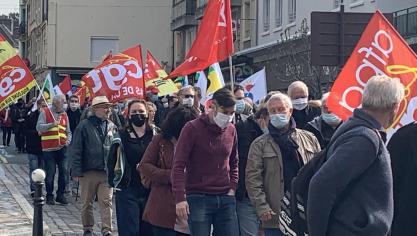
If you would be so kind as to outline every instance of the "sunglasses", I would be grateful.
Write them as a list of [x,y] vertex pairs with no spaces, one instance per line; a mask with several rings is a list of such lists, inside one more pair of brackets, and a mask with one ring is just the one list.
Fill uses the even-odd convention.
[[184,95],[185,98],[194,98],[196,96],[192,95]]

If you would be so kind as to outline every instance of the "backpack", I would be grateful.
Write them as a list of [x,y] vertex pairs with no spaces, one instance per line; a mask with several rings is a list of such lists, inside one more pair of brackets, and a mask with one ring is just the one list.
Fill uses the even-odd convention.
[[[297,236],[308,236],[309,234],[307,224],[307,215],[306,211],[307,207],[308,194],[310,181],[327,160],[328,149],[335,143],[340,136],[346,135],[356,128],[369,128],[375,130],[371,128],[363,125],[353,125],[346,125],[339,128],[333,136],[329,144],[326,148],[319,152],[307,163],[301,168],[296,177],[294,177],[291,183],[291,189],[284,194],[279,215],[280,229],[284,235]],[[380,137],[379,132],[376,136]]]

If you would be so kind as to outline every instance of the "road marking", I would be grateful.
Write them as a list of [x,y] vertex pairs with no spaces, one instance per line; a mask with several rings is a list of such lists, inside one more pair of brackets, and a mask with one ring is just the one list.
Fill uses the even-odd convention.
[[0,161],[5,164],[8,164],[8,160],[2,155],[0,155]]

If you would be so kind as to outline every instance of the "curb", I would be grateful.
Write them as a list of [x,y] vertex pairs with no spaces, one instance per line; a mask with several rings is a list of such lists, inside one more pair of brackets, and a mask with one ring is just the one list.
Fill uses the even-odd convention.
[[[23,211],[25,215],[33,225],[33,215],[34,209],[26,199],[19,191],[11,181],[6,177],[5,172],[1,164],[0,167],[0,181],[2,181],[15,200],[18,205],[20,206]],[[24,231],[18,232],[3,232],[0,228],[0,236],[5,235],[17,235],[21,236],[26,235],[32,235],[32,231],[28,232],[22,232]],[[49,230],[49,228],[45,222],[43,222],[44,228],[44,235],[50,235]],[[2,159],[2,157],[0,154],[0,159]]]

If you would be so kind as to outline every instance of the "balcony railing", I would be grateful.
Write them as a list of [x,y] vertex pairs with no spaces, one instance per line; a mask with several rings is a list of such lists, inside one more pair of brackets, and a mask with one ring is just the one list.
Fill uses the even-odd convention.
[[171,30],[178,30],[181,28],[189,26],[193,26],[197,25],[197,22],[195,18],[196,4],[196,2],[192,0],[184,0],[175,4],[172,9],[171,22]]
[[405,38],[409,38],[415,36],[417,36],[417,6],[409,8],[400,11],[394,12],[394,25],[398,32]]

